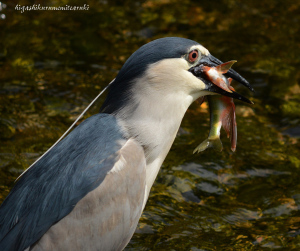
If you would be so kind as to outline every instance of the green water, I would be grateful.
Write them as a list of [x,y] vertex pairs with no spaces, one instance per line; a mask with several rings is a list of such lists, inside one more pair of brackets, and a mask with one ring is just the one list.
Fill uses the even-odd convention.
[[[198,41],[210,50],[212,54],[223,61],[238,60],[234,68],[251,82],[256,91],[253,95],[245,87],[232,83],[237,91],[255,101],[252,106],[236,101],[237,111],[238,141],[236,153],[230,152],[230,144],[223,130],[222,137],[224,149],[220,154],[211,149],[193,156],[193,149],[209,135],[209,118],[207,107],[193,104],[184,118],[177,138],[156,180],[136,232],[126,250],[300,250],[300,84],[300,0],[256,0],[250,1],[234,0],[212,1],[172,0],[126,1],[19,1],[20,5],[40,4],[46,6],[89,5],[89,11],[17,11],[11,0],[0,13],[6,16],[0,20],[0,186],[0,202],[4,199],[14,184],[16,177],[55,142],[88,104],[115,76],[127,58],[138,48],[145,43],[164,36],[182,36]],[[85,117],[96,114],[104,99],[104,95],[92,108]]]

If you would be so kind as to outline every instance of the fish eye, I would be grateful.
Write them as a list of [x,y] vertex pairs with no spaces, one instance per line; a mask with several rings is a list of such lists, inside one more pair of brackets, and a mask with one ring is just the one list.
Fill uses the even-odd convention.
[[188,56],[188,60],[190,63],[194,63],[198,58],[199,57],[199,53],[198,50],[191,50],[193,51],[189,52]]

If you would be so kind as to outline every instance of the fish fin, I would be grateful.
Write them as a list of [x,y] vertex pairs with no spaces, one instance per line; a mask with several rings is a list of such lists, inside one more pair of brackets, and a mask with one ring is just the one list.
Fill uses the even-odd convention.
[[236,60],[233,60],[229,61],[225,63],[219,65],[215,67],[217,71],[222,73],[223,74],[227,73],[235,62],[237,62]]
[[219,137],[211,139],[209,138],[208,138],[202,142],[202,143],[197,146],[193,152],[193,154],[198,153],[202,151],[206,150],[206,149],[211,147],[217,150],[218,151],[222,151],[223,147],[222,143]]
[[[231,85],[233,79],[229,77],[228,80],[229,84]],[[228,87],[232,90],[235,91],[235,89],[231,86]]]
[[232,93],[232,89],[231,91],[225,82],[221,77],[217,78],[216,80],[212,81],[213,83],[214,84],[221,88],[222,89],[227,92]]
[[209,145],[218,151],[222,152],[221,151],[223,150],[223,146],[221,141],[219,137],[215,139],[209,139]]
[[235,106],[234,103],[230,114],[232,123],[231,124],[230,138],[231,144],[231,150],[234,152],[236,150],[237,140],[237,128],[236,119],[235,110]]
[[237,128],[235,110],[235,106],[232,100],[231,104],[231,108],[230,106],[228,113],[222,118],[222,126],[224,129],[226,133],[228,138],[230,137],[231,146],[231,150],[234,152],[236,148],[237,140]]
[[205,98],[205,96],[203,96],[199,98],[195,101],[199,104],[197,105],[200,105],[204,102]]

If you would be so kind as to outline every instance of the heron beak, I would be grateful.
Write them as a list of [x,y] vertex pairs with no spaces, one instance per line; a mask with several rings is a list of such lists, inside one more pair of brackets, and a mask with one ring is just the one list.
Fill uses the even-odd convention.
[[[202,80],[206,85],[206,90],[208,91],[217,93],[226,96],[240,100],[250,104],[253,104],[253,102],[249,100],[249,99],[234,91],[231,92],[231,93],[224,90],[214,84],[209,80],[206,78],[201,69],[201,66],[204,66],[215,67],[224,63],[210,54],[209,55],[201,58],[197,65],[189,69],[189,71]],[[242,84],[254,92],[253,88],[248,81],[235,71],[233,69],[229,69],[227,73],[223,74],[227,77],[229,77],[233,79]]]
[[201,78],[201,79],[206,85],[206,90],[212,92],[213,92],[236,99],[237,99],[250,104],[255,104],[252,101],[238,93],[232,90],[231,90],[232,92],[230,93],[222,89],[214,84],[208,80],[204,79],[206,78]]

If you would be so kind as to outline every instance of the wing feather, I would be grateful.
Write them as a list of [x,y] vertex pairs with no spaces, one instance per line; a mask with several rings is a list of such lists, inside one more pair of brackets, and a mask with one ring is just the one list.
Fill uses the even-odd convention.
[[83,197],[102,183],[108,173],[113,167],[118,156],[117,152],[122,148],[126,141],[119,126],[115,117],[107,114],[97,114],[84,121],[22,176],[3,203],[0,208],[0,250],[23,250],[30,246],[41,238],[50,227],[71,212],[76,205]]
[[41,250],[96,250],[100,251],[115,250],[113,251],[122,250],[126,246],[133,234],[142,212],[145,192],[146,163],[142,147],[136,143],[133,139],[129,139],[123,147],[118,152],[118,158],[109,172],[101,184],[95,189],[82,198],[71,212],[48,230],[43,236],[30,250],[34,251]]

